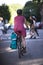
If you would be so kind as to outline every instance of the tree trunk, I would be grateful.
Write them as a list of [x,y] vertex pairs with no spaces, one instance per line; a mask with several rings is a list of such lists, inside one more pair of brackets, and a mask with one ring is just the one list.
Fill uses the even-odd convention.
[[41,16],[41,22],[43,22],[43,5],[42,3],[42,7],[40,12]]

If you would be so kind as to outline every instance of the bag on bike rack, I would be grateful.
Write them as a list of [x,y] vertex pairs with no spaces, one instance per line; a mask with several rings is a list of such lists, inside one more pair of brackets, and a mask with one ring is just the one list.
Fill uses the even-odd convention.
[[13,32],[11,35],[11,41],[10,48],[13,49],[17,49],[17,42],[16,41],[17,37],[16,33]]

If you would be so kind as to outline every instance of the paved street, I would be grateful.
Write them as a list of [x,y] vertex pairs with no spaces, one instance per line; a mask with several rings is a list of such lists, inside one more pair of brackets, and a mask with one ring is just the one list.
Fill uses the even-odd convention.
[[[23,55],[21,59],[18,58],[18,54],[17,49],[13,50],[10,48],[10,45],[11,41],[9,36],[11,35],[4,35],[2,36],[3,40],[3,41],[0,42],[0,55],[1,61],[0,59],[1,63],[0,65],[43,65],[43,30],[38,30],[40,38],[34,39],[32,39],[26,38],[26,44],[27,48],[27,52],[24,56]],[[28,30],[27,33],[29,32]],[[9,34],[9,31],[8,32]],[[27,36],[28,36],[28,35],[27,34]],[[4,41],[4,39],[5,39],[5,40]]]

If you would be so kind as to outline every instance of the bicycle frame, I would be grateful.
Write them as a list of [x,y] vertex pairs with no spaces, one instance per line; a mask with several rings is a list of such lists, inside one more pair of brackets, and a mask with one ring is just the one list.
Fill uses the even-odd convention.
[[23,54],[22,51],[22,39],[21,35],[17,35],[17,43],[18,51],[19,57],[20,59]]

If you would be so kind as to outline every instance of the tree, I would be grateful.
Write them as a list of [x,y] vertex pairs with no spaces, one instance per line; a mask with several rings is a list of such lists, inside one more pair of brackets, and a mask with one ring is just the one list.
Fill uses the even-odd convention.
[[41,17],[41,21],[43,25],[43,0],[31,0],[34,2],[36,2],[37,1],[38,3],[39,8]]
[[43,3],[42,1],[41,5],[40,9],[41,7],[40,11],[41,17],[41,22],[43,22]]
[[33,1],[30,1],[26,2],[26,3],[23,9],[23,15],[27,18],[25,19],[29,20],[30,15],[35,16],[37,17],[37,21],[40,21],[41,19],[41,17],[39,7],[38,3],[32,2]]
[[4,21],[4,23],[6,23],[5,20],[7,19],[9,22],[10,18],[10,14],[9,7],[7,5],[3,4],[4,5],[0,6],[0,16],[3,17]]
[[37,3],[43,2],[43,0],[31,0],[34,2],[39,2]]

